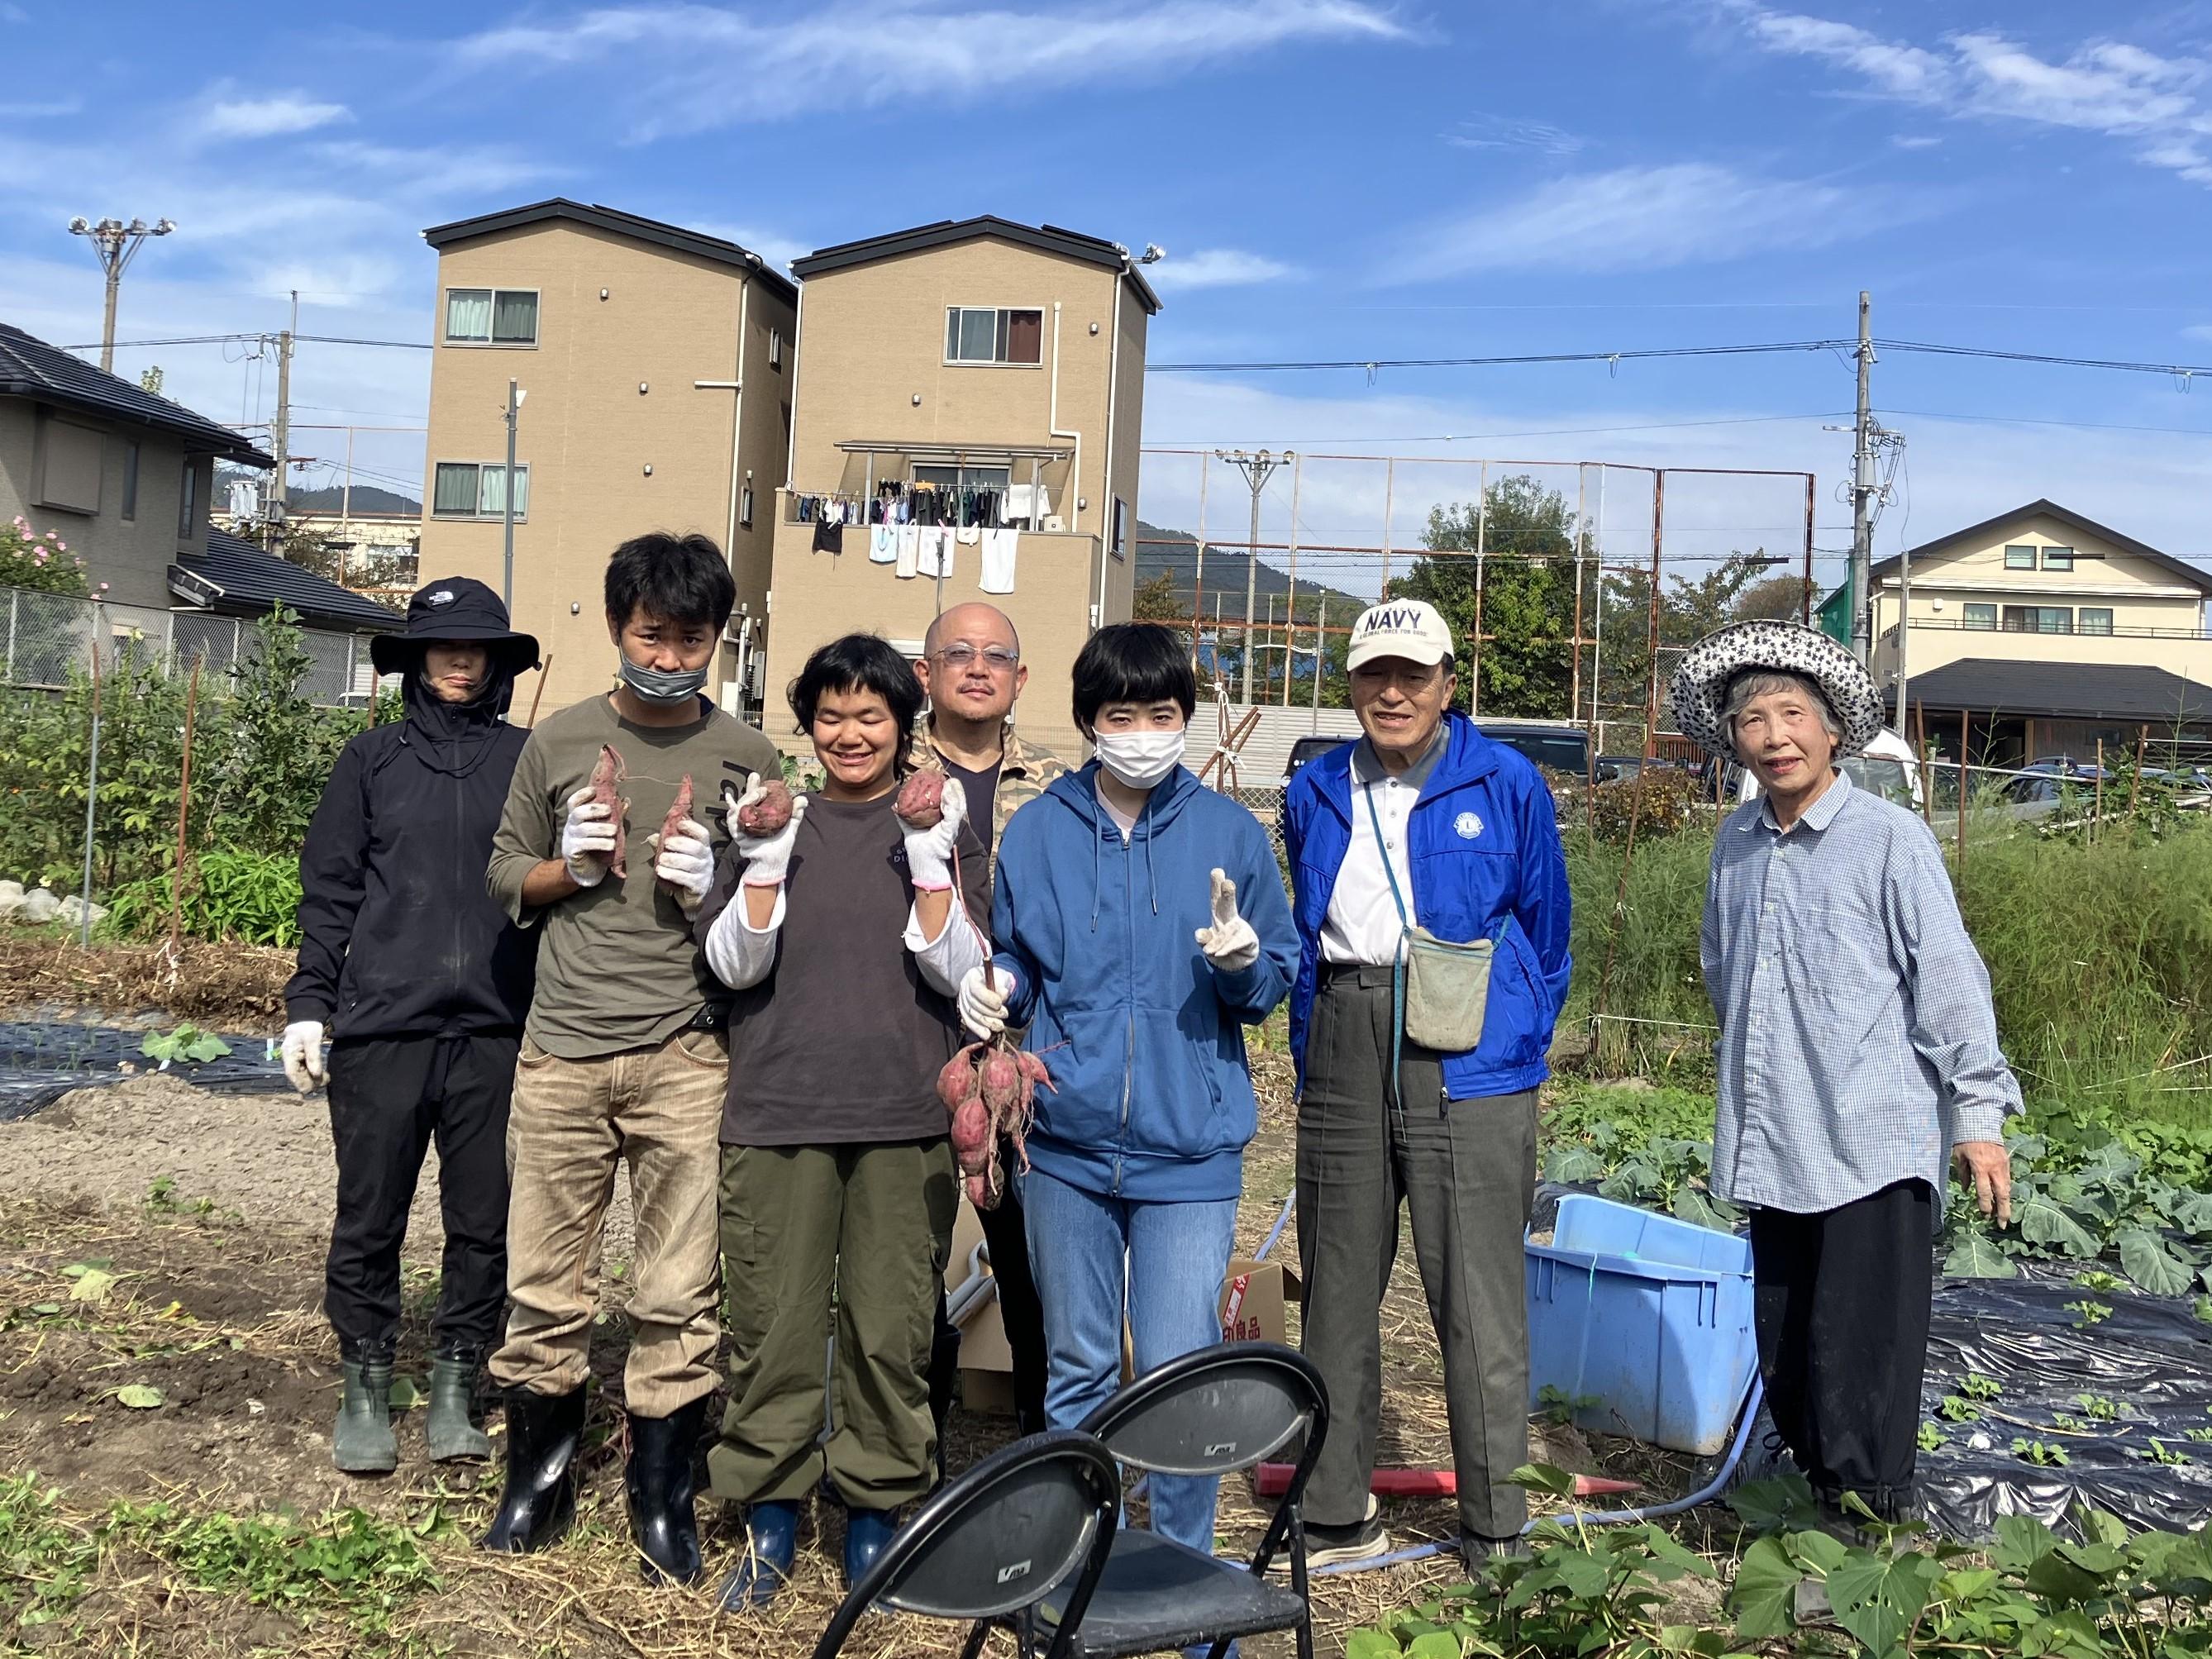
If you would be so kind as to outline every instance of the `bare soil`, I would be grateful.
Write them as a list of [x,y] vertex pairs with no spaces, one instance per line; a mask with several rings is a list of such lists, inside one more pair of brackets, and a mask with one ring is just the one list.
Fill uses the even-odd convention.
[[[323,1514],[356,1508],[419,1529],[442,1587],[403,1601],[386,1630],[370,1638],[332,1617],[189,1588],[157,1564],[112,1554],[67,1622],[12,1629],[0,1595],[0,1650],[100,1654],[361,1654],[672,1656],[804,1653],[835,1608],[841,1516],[831,1504],[808,1516],[798,1579],[767,1614],[741,1620],[714,1615],[710,1590],[742,1549],[735,1518],[702,1500],[708,1589],[648,1591],[640,1584],[623,1520],[619,1376],[625,1340],[617,1276],[593,1339],[594,1395],[579,1530],[548,1555],[495,1559],[471,1549],[496,1495],[497,1468],[428,1463],[416,1411],[402,1416],[400,1471],[382,1480],[341,1476],[330,1467],[329,1430],[337,1398],[337,1346],[319,1310],[334,1170],[322,1097],[217,1096],[157,1075],[76,1092],[27,1121],[0,1125],[0,1479],[29,1469],[58,1489],[64,1511],[88,1525],[113,1501],[163,1499],[195,1512]],[[1407,1248],[1385,1304],[1384,1463],[1449,1468],[1440,1364]],[[1286,1055],[1255,1053],[1263,1092],[1262,1133],[1251,1150],[1237,1243],[1249,1253],[1267,1236],[1290,1188],[1294,1124]],[[1462,1576],[1452,1555],[1316,1583],[1321,1650],[1340,1651],[1346,1631]],[[434,1156],[425,1173],[409,1231],[401,1370],[420,1376],[440,1249]],[[1633,1474],[1665,1490],[1679,1490],[1688,1468],[1612,1442],[1594,1447],[1571,1433],[1539,1440],[1534,1455],[1573,1468]],[[866,1623],[848,1652],[879,1656],[955,1652],[953,1627],[886,1617]],[[946,1454],[955,1472],[1012,1437],[1011,1419],[956,1411]],[[1252,1547],[1270,1511],[1242,1481],[1224,1482],[1219,1527],[1224,1546]],[[1454,1534],[1449,1501],[1390,1503],[1386,1521],[1401,1546]],[[605,1249],[612,1267],[629,1252],[626,1189]],[[158,1408],[129,1409],[117,1393],[131,1383],[161,1390]],[[113,1279],[100,1297],[77,1302],[87,1264]],[[1290,1642],[1248,1642],[1249,1659],[1289,1655]],[[1294,1228],[1275,1247],[1294,1260]]]

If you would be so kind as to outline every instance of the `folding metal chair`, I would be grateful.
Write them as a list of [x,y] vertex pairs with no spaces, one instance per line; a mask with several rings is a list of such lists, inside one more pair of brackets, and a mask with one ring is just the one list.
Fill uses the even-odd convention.
[[[1264,1632],[1295,1628],[1299,1659],[1313,1659],[1302,1501],[1305,1483],[1324,1441],[1329,1415],[1326,1388],[1317,1370],[1302,1354],[1279,1345],[1240,1342],[1211,1346],[1179,1358],[1131,1382],[1093,1413],[1081,1427],[1102,1440],[1119,1462],[1153,1475],[1226,1475],[1250,1468],[1304,1432],[1305,1443],[1289,1484],[1249,1566],[1224,1560],[1139,1528],[1121,1529],[1070,1652],[1091,1659],[1210,1645],[1212,1659],[1220,1659],[1230,1640]],[[1266,1571],[1279,1552],[1290,1552],[1291,1586],[1268,1583]],[[1054,1618],[1060,1599],[1048,1596],[1036,1615],[1048,1623]]]
[[[993,1622],[1005,1623],[1031,1608],[1048,1592],[1057,1593],[1066,1613],[1047,1659],[1068,1659],[1113,1543],[1121,1498],[1120,1471],[1103,1443],[1080,1431],[1062,1431],[1030,1437],[1000,1449],[927,1498],[887,1545],[840,1607],[814,1650],[815,1659],[833,1659],[864,1612],[873,1605],[939,1619],[975,1621],[961,1655],[975,1659]],[[1033,1650],[1019,1624],[1024,1659]]]

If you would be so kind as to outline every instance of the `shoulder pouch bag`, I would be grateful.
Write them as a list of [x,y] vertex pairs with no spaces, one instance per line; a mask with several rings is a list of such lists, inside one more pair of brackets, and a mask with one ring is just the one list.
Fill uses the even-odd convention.
[[1470,1051],[1479,1044],[1484,1026],[1494,942],[1486,938],[1463,943],[1445,940],[1413,922],[1389,861],[1370,787],[1366,792],[1370,822],[1401,926],[1401,941],[1393,971],[1394,1023],[1404,1037],[1420,1046],[1449,1054]]

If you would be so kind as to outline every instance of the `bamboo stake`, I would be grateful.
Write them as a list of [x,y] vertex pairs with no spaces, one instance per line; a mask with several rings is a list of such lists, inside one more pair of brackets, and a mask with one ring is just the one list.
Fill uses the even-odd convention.
[[534,690],[529,718],[526,723],[526,729],[533,728],[553,656],[549,651],[539,666],[539,678]]
[[2131,823],[2136,813],[2148,737],[2148,727],[2147,724],[2139,726],[2138,739],[2135,757],[2134,774],[2131,779],[2128,811]]
[[81,895],[80,946],[89,948],[90,915],[101,720],[101,636],[105,628],[104,612],[96,601],[94,607],[94,626],[91,650],[91,709],[87,801],[83,846],[83,864]]
[[1962,709],[1959,787],[1957,837],[1957,878],[1962,882],[1966,853],[1966,816],[1969,789],[1968,761],[1970,751],[1970,711]]
[[188,682],[178,817],[177,852],[173,869],[170,939],[170,951],[173,965],[180,956],[181,897],[185,884],[187,852],[187,824],[191,797],[193,743],[197,697],[203,659],[196,655]]
[[2093,816],[2087,839],[2094,842],[2101,822],[2105,751],[2104,739],[2100,735],[2096,744],[2095,775],[2094,781]]
[[1915,746],[1919,760],[1919,774],[1924,822],[1932,829],[1932,779],[1924,718],[1924,706],[1916,701],[1914,707]]

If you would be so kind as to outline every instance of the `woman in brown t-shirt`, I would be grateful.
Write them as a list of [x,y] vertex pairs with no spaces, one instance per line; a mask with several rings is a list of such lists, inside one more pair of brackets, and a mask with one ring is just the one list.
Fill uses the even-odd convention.
[[[957,1178],[935,1079],[963,1042],[951,997],[963,975],[988,952],[980,926],[986,854],[965,820],[963,791],[946,789],[943,822],[930,830],[908,830],[892,811],[924,693],[905,659],[880,637],[853,634],[811,655],[788,693],[799,728],[811,738],[826,781],[776,835],[753,838],[737,830],[696,928],[710,968],[733,990],[720,1209],[727,1321],[733,1352],[727,1410],[708,1464],[715,1495],[749,1505],[747,1553],[720,1592],[725,1609],[761,1605],[774,1595],[792,1570],[798,1506],[825,1475],[847,1509],[844,1571],[855,1582],[892,1532],[892,1510],[928,1491],[936,1450],[927,1380],[935,1305],[957,1205]],[[834,1431],[823,1441],[822,1346],[835,1292]]]

